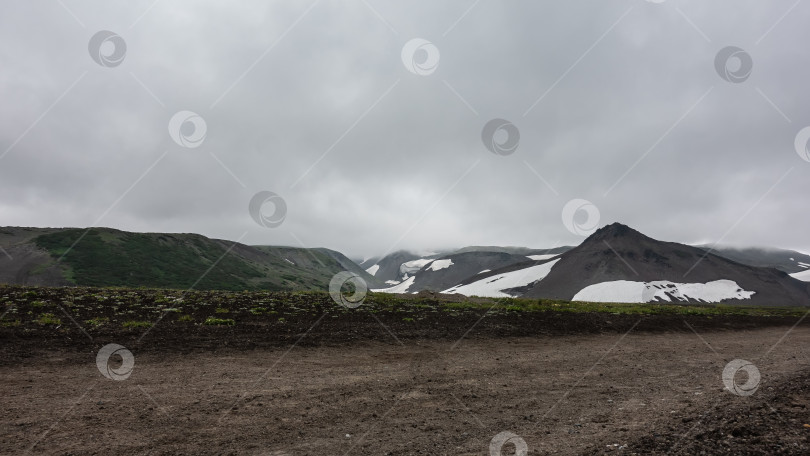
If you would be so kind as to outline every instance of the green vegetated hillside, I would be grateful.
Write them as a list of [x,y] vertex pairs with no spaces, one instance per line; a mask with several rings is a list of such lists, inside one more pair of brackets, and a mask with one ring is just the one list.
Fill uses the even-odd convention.
[[[102,228],[87,229],[66,229],[34,237],[33,242],[37,247],[47,250],[54,259],[60,258],[66,279],[72,283],[85,286],[147,287],[215,290],[271,290],[280,291],[325,289],[335,273],[352,268],[353,263],[338,253],[324,249],[309,249],[286,247],[254,247],[192,234],[134,233]],[[374,280],[364,272],[359,271],[367,279]]]

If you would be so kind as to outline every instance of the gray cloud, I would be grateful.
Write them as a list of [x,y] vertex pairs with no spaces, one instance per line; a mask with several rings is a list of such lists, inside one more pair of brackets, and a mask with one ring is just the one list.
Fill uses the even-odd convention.
[[[0,225],[105,226],[142,231],[194,232],[251,243],[326,246],[363,257],[401,248],[432,249],[477,244],[548,246],[580,242],[561,222],[562,207],[573,198],[590,199],[600,210],[602,224],[619,220],[659,239],[789,247],[810,251],[805,199],[810,190],[810,163],[801,160],[792,145],[797,131],[810,124],[808,31],[805,26],[810,12],[804,4],[747,1],[654,3],[642,1],[510,3],[474,2],[359,2],[280,3],[205,4],[193,2],[145,2],[110,5],[67,1],[36,5],[17,0],[0,5],[0,95],[0,164]],[[255,224],[247,210],[251,196],[264,189],[284,197],[290,210],[282,227],[267,230]],[[170,117],[181,109],[196,112],[206,120],[207,136],[200,148],[186,149],[172,142],[167,129]],[[481,142],[481,129],[491,118],[506,118],[519,128],[521,141],[515,154],[492,155]],[[409,72],[399,59],[403,44],[415,37],[434,42],[441,55],[436,71],[423,77]],[[113,30],[127,42],[127,55],[122,65],[107,69],[93,62],[86,45],[98,30]],[[739,85],[725,81],[714,71],[715,54],[731,44],[751,54],[754,64],[752,75]]]

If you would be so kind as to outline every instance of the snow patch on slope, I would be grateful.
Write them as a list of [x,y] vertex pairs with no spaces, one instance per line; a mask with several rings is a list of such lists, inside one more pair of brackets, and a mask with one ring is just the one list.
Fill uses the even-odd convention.
[[492,297],[509,297],[512,296],[502,291],[503,290],[525,286],[545,278],[559,259],[543,264],[488,277],[466,285],[459,285],[443,291],[442,293],[454,294],[461,294],[467,296]]
[[442,259],[440,260],[436,260],[431,263],[427,270],[433,271],[437,271],[448,268],[454,264],[451,259]]
[[535,255],[528,255],[527,258],[537,261],[542,260],[549,259],[557,256],[560,254],[539,254]]
[[433,261],[432,259],[417,259],[400,264],[400,274],[405,275],[411,274],[418,271],[423,267]]
[[372,290],[373,292],[388,293],[406,293],[415,280],[415,275],[406,280],[392,287],[384,289],[376,289]]
[[707,302],[718,302],[730,299],[750,299],[755,292],[743,290],[736,282],[729,280],[719,280],[706,283],[676,283],[667,281],[640,282],[620,280],[600,283],[588,286],[579,292],[573,297],[572,301],[639,303],[651,302],[660,300],[668,302],[689,300]]
[[366,272],[373,276],[375,276],[378,271],[380,267],[379,264],[376,264],[366,269]]
[[806,271],[801,271],[796,273],[790,274],[790,276],[796,279],[806,282],[810,282],[810,270],[804,270]]

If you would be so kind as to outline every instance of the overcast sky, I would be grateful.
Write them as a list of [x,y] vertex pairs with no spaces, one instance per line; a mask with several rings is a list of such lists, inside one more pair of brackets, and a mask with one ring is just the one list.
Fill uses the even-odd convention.
[[[325,246],[362,258],[404,248],[428,250],[469,245],[521,245],[541,248],[580,242],[594,224],[625,223],[655,238],[673,241],[775,246],[810,251],[810,164],[796,151],[796,135],[810,124],[810,4],[789,1],[650,1],[640,0],[519,2],[487,0],[404,2],[363,1],[229,2],[173,1],[111,2],[7,0],[0,7],[0,225],[43,226],[105,226],[134,231],[192,232],[252,244]],[[249,202],[258,192],[273,192],[286,203],[286,215],[271,201],[260,206],[265,219],[251,217]],[[485,126],[495,118],[510,122],[494,133],[494,143],[484,144]]]

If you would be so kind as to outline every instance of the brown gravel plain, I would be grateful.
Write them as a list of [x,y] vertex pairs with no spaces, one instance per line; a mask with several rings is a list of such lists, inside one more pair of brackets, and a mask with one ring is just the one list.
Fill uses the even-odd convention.
[[[3,337],[0,385],[3,397],[0,420],[0,454],[259,455],[489,455],[491,439],[506,430],[525,440],[529,455],[626,454],[808,454],[810,433],[807,389],[810,329],[798,325],[783,339],[791,325],[738,329],[702,328],[673,320],[671,330],[645,331],[642,324],[633,330],[569,335],[502,336],[475,330],[463,338],[401,338],[385,341],[360,338],[339,342],[231,348],[206,346],[172,351],[161,345],[131,349],[136,363],[130,377],[119,382],[102,377],[94,360],[99,347],[74,346],[55,336],[46,340]],[[725,364],[739,357],[753,362],[762,374],[759,389],[751,396],[738,396],[725,391],[721,376]],[[502,455],[513,454],[514,446],[506,444]],[[154,335],[158,339],[172,336],[166,332]]]

